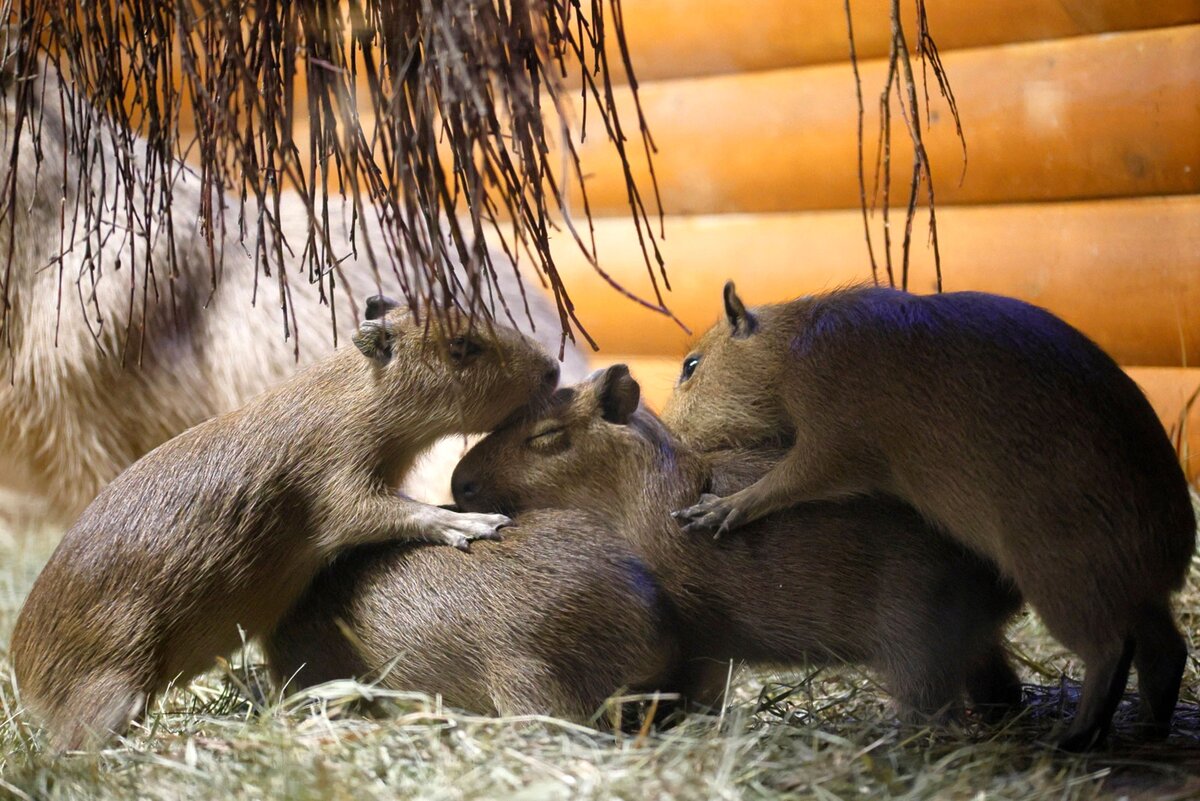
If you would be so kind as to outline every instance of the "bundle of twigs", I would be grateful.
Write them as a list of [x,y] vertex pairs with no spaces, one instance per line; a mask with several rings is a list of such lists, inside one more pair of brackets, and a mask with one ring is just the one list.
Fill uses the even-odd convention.
[[880,130],[874,165],[873,188],[868,202],[864,148],[864,114],[863,89],[859,73],[850,0],[843,1],[847,24],[850,60],[853,67],[858,107],[858,176],[864,233],[873,277],[877,285],[881,279],[869,219],[878,207],[881,211],[884,264],[887,285],[897,286],[897,277],[893,262],[890,222],[892,106],[893,92],[913,148],[912,171],[905,214],[898,285],[907,290],[909,282],[909,258],[916,210],[923,188],[929,211],[929,238],[934,258],[936,290],[942,290],[942,273],[931,166],[925,146],[921,119],[922,111],[913,64],[914,54],[921,67],[920,82],[927,128],[929,124],[929,72],[933,74],[938,90],[947,101],[962,149],[964,177],[967,163],[966,143],[956,100],[930,29],[924,0],[914,0],[916,23],[915,54],[910,46],[903,24],[900,0],[889,0],[891,35],[885,84],[879,96]]
[[[212,252],[212,283],[216,287],[225,237],[227,196],[239,205],[237,239],[252,231],[255,273],[275,283],[285,320],[297,267],[323,296],[336,290],[338,266],[348,256],[330,245],[331,200],[347,197],[359,222],[367,214],[379,218],[385,247],[364,250],[370,270],[394,270],[410,304],[458,305],[489,318],[523,313],[507,304],[496,283],[497,270],[527,266],[555,297],[564,334],[585,333],[555,265],[548,238],[556,226],[566,227],[588,259],[614,288],[633,298],[598,265],[586,189],[568,123],[571,102],[560,78],[569,71],[582,76],[581,113],[598,115],[624,170],[629,206],[656,296],[640,304],[669,315],[659,288],[667,279],[650,219],[656,211],[633,180],[630,158],[651,157],[654,146],[639,104],[619,0],[94,0],[78,4],[49,0],[0,0],[0,18],[15,22],[20,42],[18,73],[27,73],[46,60],[61,72],[81,103],[67,107],[73,156],[121,186],[129,208],[104,210],[104,197],[82,196],[82,230],[70,232],[76,248],[101,235],[100,214],[126,214],[128,231],[159,235],[172,236],[171,202],[177,157],[192,153],[204,188],[200,222]],[[862,131],[862,84],[858,84],[861,203],[868,250],[875,281],[907,286],[912,223],[921,193],[930,209],[930,236],[941,286],[931,167],[922,140],[920,98],[898,0],[888,0],[893,33],[886,84],[880,93],[881,127],[873,190],[868,193]],[[896,106],[915,147],[899,270],[893,270],[890,226],[891,116]],[[923,0],[914,0],[917,14],[915,49],[928,114],[927,70],[932,72],[958,126],[956,105],[928,27]],[[280,231],[280,193],[296,186],[310,214],[305,242],[288,242]],[[638,110],[632,151],[614,102],[614,78],[626,75]],[[38,126],[34,83],[14,82],[15,129]],[[0,227],[17,201],[13,177],[20,162],[38,156],[12,148],[0,194]],[[157,297],[160,283],[178,274],[172,251],[168,265],[143,263],[140,283]],[[869,218],[879,208],[883,217],[883,270],[877,263]],[[567,204],[567,183],[580,186],[585,224],[577,225]],[[9,276],[0,271],[0,331],[10,311]],[[116,163],[104,164],[96,124],[103,124]],[[849,0],[845,1],[851,61],[857,67]],[[498,245],[510,264],[494,264],[488,242]],[[135,134],[148,143],[140,164],[134,157]],[[294,137],[301,126],[308,129],[307,147]]]
[[[348,255],[329,247],[330,203],[343,193],[357,217],[378,215],[387,247],[367,252],[371,270],[396,270],[410,304],[458,305],[486,317],[514,315],[496,289],[496,271],[529,265],[555,297],[565,334],[580,327],[548,246],[552,227],[563,224],[595,265],[595,240],[574,226],[564,184],[584,181],[566,123],[570,104],[560,77],[569,69],[583,74],[582,113],[598,115],[626,170],[629,203],[653,280],[662,267],[646,201],[630,176],[627,134],[615,112],[612,73],[622,69],[632,78],[619,0],[97,0],[79,4],[50,0],[3,0],[0,13],[19,27],[21,75],[53,63],[77,95],[104,113],[104,135],[122,143],[106,173],[143,207],[117,210],[132,219],[154,215],[170,238],[175,158],[195,147],[204,196],[201,224],[214,254],[212,282],[219,280],[219,245],[226,235],[225,197],[239,199],[239,236],[253,230],[255,269],[275,282],[286,320],[289,272],[295,281],[298,266],[323,294],[335,291],[337,263]],[[279,197],[287,182],[298,189],[310,214],[306,242],[287,242],[279,233]],[[68,127],[71,149],[85,166],[101,157],[93,119],[82,116]],[[14,82],[15,126],[38,126],[30,82]],[[14,147],[0,201],[0,221],[16,201],[12,177],[20,160],[37,158]],[[177,272],[173,253],[167,265],[142,265],[141,281],[155,288]],[[99,229],[102,198],[84,199],[84,229]],[[639,108],[635,135],[647,159],[654,147]],[[195,138],[181,135],[181,108],[194,109]],[[610,65],[604,39],[613,37],[625,64]],[[307,159],[294,136],[299,119],[308,124]],[[134,134],[143,137],[148,146],[140,166],[133,157]],[[510,257],[512,265],[492,263],[488,239]],[[556,138],[564,156],[556,156],[548,143]],[[661,297],[644,304],[665,312]],[[547,121],[558,119],[561,129],[547,131]],[[9,310],[6,279],[1,307]],[[404,263],[417,280],[404,279]]]

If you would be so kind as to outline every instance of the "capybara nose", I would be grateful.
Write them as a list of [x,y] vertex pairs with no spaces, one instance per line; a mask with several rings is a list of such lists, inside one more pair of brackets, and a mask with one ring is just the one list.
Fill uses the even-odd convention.
[[560,366],[555,362],[543,375],[543,379],[546,386],[550,389],[556,389],[560,375]]

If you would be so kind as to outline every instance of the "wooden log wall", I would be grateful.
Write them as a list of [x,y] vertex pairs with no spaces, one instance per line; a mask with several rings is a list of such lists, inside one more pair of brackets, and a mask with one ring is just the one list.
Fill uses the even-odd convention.
[[[1183,136],[1185,132],[1200,133],[1200,24],[1160,29],[949,52],[943,60],[958,102],[967,145],[966,168],[948,106],[931,86],[932,109],[925,142],[933,168],[937,198],[944,203],[997,203],[1190,193],[1200,192],[1200,136]],[[639,94],[660,152],[653,162],[667,214],[752,213],[855,207],[858,202],[856,104],[852,69],[844,63],[646,83]],[[591,176],[587,183],[592,210],[618,215],[626,207],[624,179],[599,130],[591,131],[582,153]],[[884,82],[885,58],[861,63],[865,105],[866,154],[874,158],[879,125],[878,94]],[[911,154],[902,121],[896,115],[892,135],[893,202],[905,202]],[[621,94],[622,119],[634,119],[630,93]],[[635,178],[648,188],[650,177],[641,160]]]
[[[966,168],[946,103],[933,94],[926,144],[933,164],[945,289],[982,289],[1017,296],[1056,311],[1109,349],[1146,391],[1200,484],[1200,262],[1200,0],[1000,0],[985,4],[927,0],[928,19],[958,101],[967,145]],[[842,4],[813,0],[624,0],[625,18],[642,101],[659,152],[653,160],[666,216],[662,247],[673,289],[663,297],[685,324],[698,333],[718,318],[720,285],[733,276],[749,302],[771,302],[872,278],[858,205],[856,104]],[[582,318],[602,347],[596,361],[629,360],[653,404],[662,403],[674,381],[690,337],[672,322],[621,302],[563,237],[556,250]],[[611,218],[595,225],[600,259],[606,271],[636,293],[653,296],[636,235],[626,220],[625,181],[592,131],[583,153],[591,209]],[[852,1],[866,112],[866,153],[875,151],[889,31],[886,0]],[[923,215],[917,220],[910,289],[932,292],[934,276]],[[905,202],[911,154],[899,119],[893,127],[893,202]],[[883,235],[878,211],[872,221],[877,256]],[[915,31],[911,2],[904,2],[907,33]],[[903,209],[892,207],[892,231],[898,232]],[[647,169],[638,164],[634,175],[648,188]],[[618,101],[632,111],[628,91]]]
[[[624,0],[623,5],[630,51],[639,81],[659,81],[674,78],[749,72],[844,61],[848,58],[847,25],[842,2],[821,0]],[[1174,26],[1198,21],[1200,13],[1198,0],[990,0],[984,4],[957,0],[926,0],[925,4],[932,33],[942,51]],[[850,0],[859,58],[886,57],[891,33],[888,21],[889,0]],[[915,31],[915,7],[911,0],[901,0],[902,21],[907,32]],[[610,61],[619,65],[620,57],[614,46],[609,48]]]

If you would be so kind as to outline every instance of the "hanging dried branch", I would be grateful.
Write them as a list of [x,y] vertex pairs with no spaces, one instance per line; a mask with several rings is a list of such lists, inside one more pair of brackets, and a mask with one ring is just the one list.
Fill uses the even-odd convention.
[[[888,285],[896,286],[890,225],[891,184],[891,103],[893,92],[913,147],[912,176],[910,182],[901,252],[900,287],[908,289],[910,251],[913,225],[922,187],[930,217],[929,234],[934,257],[936,288],[942,290],[942,276],[931,165],[925,148],[917,86],[908,42],[901,17],[900,0],[890,0],[891,37],[884,87],[880,94],[880,131],[875,160],[874,185],[870,205],[867,200],[864,147],[864,104],[849,0],[844,0],[850,55],[857,95],[858,177],[864,230],[874,282],[880,281],[870,222],[878,201],[881,206],[884,262]],[[917,26],[915,48],[921,63],[921,86],[927,128],[930,120],[929,107],[928,74],[931,70],[940,93],[948,103],[958,138],[962,146],[964,173],[967,165],[967,150],[957,104],[936,45],[930,33],[924,0],[915,0]]]
[[[171,303],[172,282],[181,269],[172,246],[165,261],[151,259],[156,237],[175,242],[171,210],[180,154],[195,148],[202,191],[201,222],[210,257],[212,290],[219,281],[227,234],[252,244],[256,294],[271,292],[283,310],[284,336],[297,337],[290,282],[301,279],[317,285],[323,299],[337,291],[342,259],[330,242],[331,200],[347,196],[356,227],[368,213],[379,217],[384,247],[350,236],[373,274],[393,270],[411,307],[457,305],[489,320],[529,312],[511,309],[496,283],[497,270],[529,266],[555,298],[565,338],[588,337],[555,265],[548,239],[558,220],[565,224],[591,264],[596,265],[595,238],[584,241],[567,207],[565,185],[575,180],[587,200],[577,153],[566,132],[570,106],[561,79],[568,69],[584,73],[583,114],[593,105],[626,169],[630,208],[654,286],[664,265],[640,189],[634,184],[603,40],[614,35],[631,78],[620,0],[100,0],[78,5],[57,0],[3,0],[0,12],[19,26],[21,75],[52,63],[72,90],[64,95],[69,147],[83,174],[101,170],[120,190],[98,192],[86,185],[76,196],[81,230],[64,232],[64,250],[82,251],[92,278],[127,266],[131,304]],[[280,224],[280,196],[289,182],[300,193],[310,217],[305,241],[287,241]],[[12,85],[16,127],[37,130],[40,104],[28,82]],[[124,264],[102,264],[103,217],[122,220]],[[0,226],[17,200],[12,178],[22,161],[40,156],[13,148],[0,208]],[[547,109],[558,115],[569,166],[556,169],[545,118]],[[308,158],[304,160],[293,132],[302,118],[309,125]],[[225,197],[238,198],[237,232],[226,231]],[[637,126],[647,160],[655,149],[639,105]],[[194,108],[194,139],[181,134],[181,111],[186,103]],[[12,308],[7,275],[0,296],[0,327]],[[492,263],[489,238],[510,258],[511,264]],[[660,294],[642,305],[667,314]],[[300,78],[306,82],[306,105],[297,107]],[[126,342],[136,339],[131,313]]]
[[[857,107],[857,174],[860,197],[860,204],[873,281],[879,283],[878,269],[871,237],[865,180],[864,137],[864,107],[861,78],[858,66],[858,59],[853,27],[850,0],[844,0],[844,7],[847,23],[850,61],[854,77]],[[889,272],[889,284],[893,283]]]

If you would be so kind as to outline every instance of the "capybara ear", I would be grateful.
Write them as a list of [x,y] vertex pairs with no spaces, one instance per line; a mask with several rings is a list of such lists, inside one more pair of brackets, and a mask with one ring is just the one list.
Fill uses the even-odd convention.
[[352,339],[356,347],[368,358],[380,365],[387,364],[391,359],[393,354],[392,349],[393,336],[384,323],[378,320],[363,320]]
[[384,295],[373,295],[366,300],[365,320],[377,320],[383,317],[390,311],[400,306],[400,303]]
[[724,286],[723,295],[726,316],[731,328],[731,335],[735,337],[747,337],[753,334],[757,329],[758,323],[756,317],[747,310],[744,304],[738,296],[733,281],[729,279]]
[[637,409],[640,401],[640,387],[636,380],[630,375],[628,367],[624,364],[615,364],[603,371],[596,383],[596,395],[602,418],[609,422],[621,425],[627,424],[630,418]]

